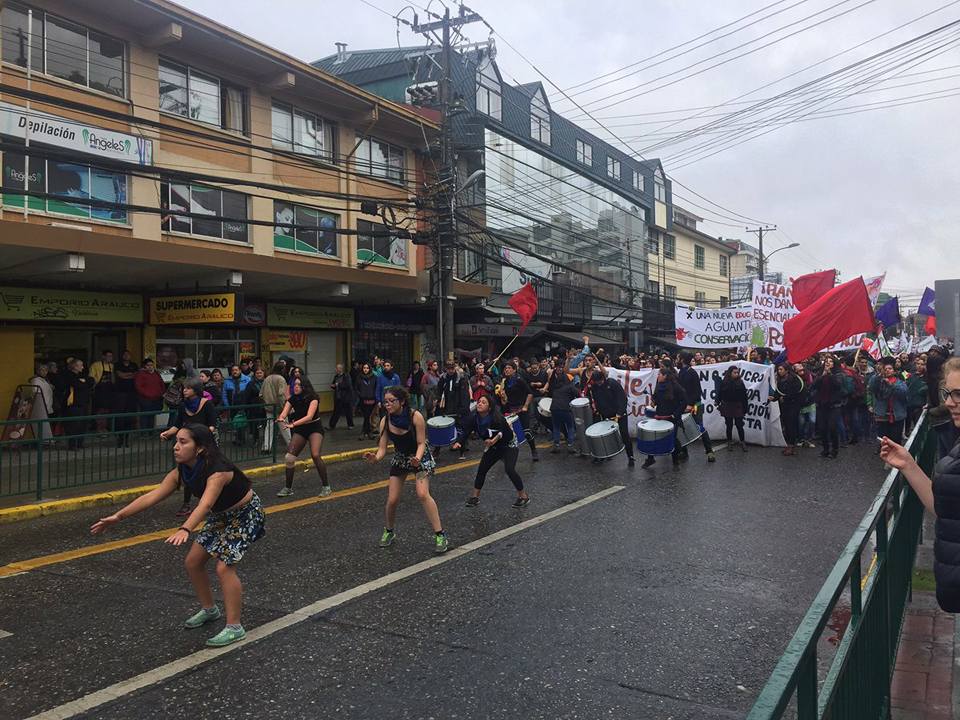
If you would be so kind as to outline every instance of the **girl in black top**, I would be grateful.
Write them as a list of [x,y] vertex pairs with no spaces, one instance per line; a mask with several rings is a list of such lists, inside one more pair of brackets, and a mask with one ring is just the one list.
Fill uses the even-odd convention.
[[[328,496],[333,492],[328,480],[326,467],[321,455],[324,432],[319,413],[319,398],[308,379],[297,374],[290,383],[291,393],[277,419],[281,426],[291,431],[291,438],[285,457],[285,486],[277,493],[277,497],[285,497],[293,494],[292,488],[297,458],[304,448],[309,442],[311,457],[321,481],[320,497]],[[292,423],[287,418],[292,414],[296,418]]]
[[[514,432],[501,413],[492,407],[490,398],[484,396],[478,399],[476,411],[470,414],[463,427],[464,435],[474,431],[483,444],[485,448],[478,467],[473,489],[465,504],[470,508],[479,505],[480,495],[487,474],[496,462],[502,460],[506,472],[517,492],[517,498],[511,507],[518,508],[527,507],[530,498],[524,489],[523,481],[515,469],[518,456],[518,444]],[[453,443],[453,449],[457,449],[460,443]]]
[[242,606],[242,585],[234,566],[239,562],[250,545],[264,535],[265,517],[259,497],[253,492],[249,479],[220,453],[213,434],[207,426],[189,424],[177,430],[173,453],[176,467],[168,473],[156,488],[136,499],[114,514],[101,519],[90,528],[93,534],[101,533],[122,520],[149,508],[173,494],[182,483],[200,500],[198,505],[179,529],[165,541],[177,547],[187,542],[194,529],[203,526],[189,552],[185,562],[188,574],[201,604],[201,610],[186,620],[185,627],[192,629],[221,618],[222,614],[214,600],[206,567],[210,557],[215,557],[226,608],[226,627],[205,643],[212,647],[222,647],[242,639],[246,634],[240,622]]
[[435,553],[447,552],[449,545],[447,535],[443,530],[437,506],[430,493],[430,481],[436,466],[426,440],[426,424],[422,414],[409,406],[409,394],[403,387],[388,387],[384,392],[383,401],[386,412],[380,423],[379,445],[376,452],[368,452],[363,456],[367,462],[376,463],[386,455],[388,440],[393,443],[395,452],[391,463],[388,494],[385,512],[385,526],[379,543],[380,547],[387,547],[393,544],[396,536],[394,529],[396,510],[401,498],[404,480],[410,472],[415,473],[416,492],[427,518],[435,533]]
[[[200,378],[184,380],[182,387],[182,401],[177,409],[177,413],[170,427],[166,430],[160,433],[160,439],[164,441],[176,435],[179,429],[189,424],[198,424],[207,427],[216,440],[217,424],[218,420],[216,406],[213,400],[205,397],[202,383]],[[191,513],[191,494],[189,489],[185,486],[183,490],[183,503],[175,516],[179,517],[188,517]]]

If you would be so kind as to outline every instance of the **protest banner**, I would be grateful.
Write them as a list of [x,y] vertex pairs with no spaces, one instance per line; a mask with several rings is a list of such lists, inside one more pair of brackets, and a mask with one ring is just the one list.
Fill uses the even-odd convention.
[[722,308],[700,308],[677,304],[675,310],[676,344],[681,347],[710,349],[711,348],[731,348],[749,344],[752,324],[752,307],[748,305]]
[[[700,376],[702,394],[699,400],[704,406],[704,427],[713,440],[725,439],[725,422],[717,406],[716,399],[720,381],[727,368],[733,365],[739,366],[748,394],[748,407],[744,420],[746,441],[751,444],[782,447],[786,445],[781,428],[779,404],[775,402],[768,402],[773,381],[773,366],[741,361],[703,365],[695,367]],[[653,394],[656,386],[658,369],[647,369],[632,371],[606,368],[607,375],[618,382],[624,387],[627,397],[628,424],[631,438],[636,437],[638,419],[644,415],[644,408],[653,405]]]

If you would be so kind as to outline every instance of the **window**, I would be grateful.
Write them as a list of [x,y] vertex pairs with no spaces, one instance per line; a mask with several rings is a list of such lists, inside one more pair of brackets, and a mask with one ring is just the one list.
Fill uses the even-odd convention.
[[274,212],[276,225],[274,229],[274,248],[288,250],[312,255],[338,256],[338,236],[336,230],[338,223],[338,216],[309,207],[274,200]]
[[295,153],[319,158],[329,162],[334,162],[334,128],[331,123],[316,115],[281,103],[273,103],[271,112],[272,124],[272,141],[273,147],[284,149]]
[[640,193],[644,193],[644,176],[638,171],[634,171],[632,179],[632,186],[634,190]]
[[666,196],[664,180],[661,170],[658,167],[654,174],[654,193],[655,199],[662,202],[666,202]]
[[703,247],[704,246],[696,245],[694,247],[694,265],[696,269],[704,270],[705,266],[705,251]]
[[667,234],[663,238],[663,253],[665,258],[670,259],[676,259],[676,237],[671,235]]
[[[23,208],[25,201],[29,210],[61,214],[87,219],[94,219],[123,223],[127,223],[127,213],[124,207],[95,206],[81,202],[84,198],[119,205],[126,205],[128,194],[128,176],[80,164],[35,158],[18,153],[7,151],[3,153],[2,173],[3,204],[9,208]],[[63,197],[50,199],[23,195],[24,191],[38,193],[46,193]]]
[[727,277],[729,273],[729,259],[726,255],[720,254],[719,257],[719,262],[720,276]]
[[706,302],[706,293],[703,291],[695,291],[695,302],[698,307],[703,307]]
[[501,120],[501,104],[502,106],[500,81],[493,64],[489,62],[479,70],[477,80],[477,91],[476,102],[478,111],[497,120]]
[[125,46],[123,42],[77,24],[56,17],[39,10],[32,10],[33,23],[30,27],[28,10],[24,7],[7,3],[0,14],[0,24],[2,28],[2,60],[25,68],[29,64],[33,72],[40,72],[119,97],[125,97]]
[[[161,203],[170,213],[162,216],[161,226],[164,231],[179,232],[240,242],[248,242],[248,226],[247,195],[208,186],[179,184],[171,182],[161,182]],[[211,216],[210,219],[175,215],[176,211]]]
[[611,157],[607,157],[607,176],[618,181],[621,179],[621,166],[620,161]]
[[407,240],[393,235],[385,225],[359,220],[357,224],[358,235],[357,240],[357,262],[362,263],[374,263],[404,268],[407,264]]
[[576,158],[579,163],[589,166],[592,166],[592,146],[582,140],[578,139],[576,141]]
[[720,299],[720,306],[723,307],[727,307],[729,304],[729,298],[726,296],[722,296],[721,294]]
[[649,279],[647,284],[648,288],[648,291],[659,296],[660,292],[659,282],[650,280]]
[[647,245],[647,252],[650,254],[659,255],[660,240],[658,231],[648,229],[646,241]]
[[404,182],[405,176],[404,149],[370,138],[364,138],[360,143],[355,153],[355,161],[358,172],[376,177],[384,178],[394,182]]
[[551,145],[550,124],[550,113],[542,88],[537,90],[531,100],[531,138],[543,144],[547,145]]
[[238,329],[226,328],[181,328],[173,326],[158,326],[157,332],[155,360],[159,371],[170,374],[184,358],[193,359],[197,368],[202,369],[219,368],[224,371],[231,365],[243,359],[250,359],[258,355],[256,328],[242,328]]
[[215,77],[161,58],[159,65],[159,111],[185,117],[235,132],[242,133],[246,131],[245,91]]
[[666,285],[665,288],[665,299],[672,301],[676,299],[677,290],[676,286]]

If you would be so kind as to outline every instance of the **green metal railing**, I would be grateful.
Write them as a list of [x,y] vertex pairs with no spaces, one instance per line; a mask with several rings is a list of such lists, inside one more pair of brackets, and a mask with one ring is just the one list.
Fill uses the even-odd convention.
[[[24,431],[20,437],[0,441],[0,497],[33,494],[38,501],[47,493],[61,489],[160,474],[172,467],[172,441],[161,441],[159,436],[176,414],[164,409],[157,412],[117,413],[47,420],[21,420],[0,422],[0,438],[7,426]],[[278,434],[276,423],[248,417],[274,408],[261,405],[236,405],[220,414],[217,428],[220,447],[233,462],[241,463],[268,459],[276,463]],[[67,426],[78,434],[52,436],[43,440],[43,434],[59,426]],[[269,451],[263,452],[263,435],[266,431],[274,434]],[[242,410],[246,419],[235,417]]]
[[[831,718],[880,720],[889,716],[890,687],[904,615],[911,591],[912,572],[923,521],[923,505],[898,471],[892,470],[811,605],[748,716],[748,720],[764,720],[784,717],[788,710],[801,720]],[[929,476],[936,461],[936,439],[924,415],[905,445]],[[817,656],[822,635],[835,610],[849,601],[850,619],[829,663]],[[863,573],[863,560],[869,560],[866,578]]]

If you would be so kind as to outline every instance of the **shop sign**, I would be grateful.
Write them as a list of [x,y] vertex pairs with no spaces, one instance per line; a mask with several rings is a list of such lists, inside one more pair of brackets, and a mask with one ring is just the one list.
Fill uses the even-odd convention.
[[278,303],[267,303],[267,325],[272,326],[322,329],[354,329],[354,311],[350,308],[345,308],[301,305]]
[[155,297],[150,299],[150,324],[155,325],[226,323],[234,323],[236,313],[236,293],[218,293],[201,295]]
[[0,134],[26,140],[28,132],[32,141],[134,165],[151,165],[153,161],[153,141],[140,136],[103,129],[82,122],[32,110],[28,114],[24,107],[0,102]]
[[[517,324],[484,323],[477,323],[475,324],[456,324],[455,329],[456,336],[461,337],[481,337],[485,338],[502,337],[511,337],[517,334]],[[545,329],[545,326],[529,325],[526,332],[531,336]]]
[[267,343],[268,349],[272,352],[282,351],[295,352],[301,352],[306,350],[307,345],[308,335],[306,331],[296,331],[270,330],[267,335]]
[[11,287],[0,287],[0,320],[30,320],[80,322],[102,322],[140,324],[143,320],[143,302],[140,295],[61,290],[40,290]]
[[409,314],[402,311],[378,310],[358,310],[360,328],[367,330],[385,330],[415,332],[424,332],[428,326],[422,322],[423,312]]
[[262,303],[244,304],[240,321],[244,325],[248,326],[261,327],[266,325],[266,306]]

